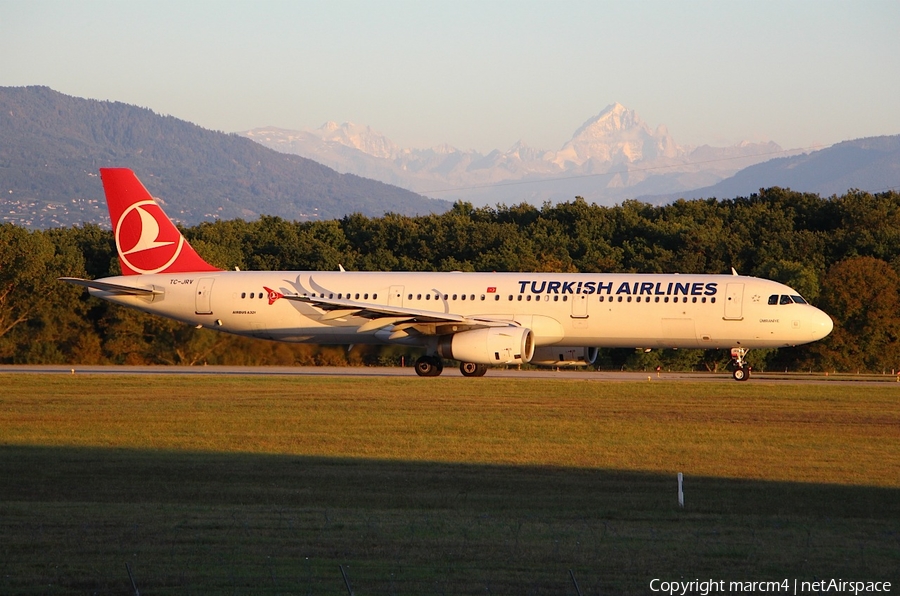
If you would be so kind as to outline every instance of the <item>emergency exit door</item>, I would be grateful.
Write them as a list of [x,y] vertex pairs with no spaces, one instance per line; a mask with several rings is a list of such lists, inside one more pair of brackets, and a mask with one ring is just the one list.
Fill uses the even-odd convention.
[[211,289],[215,278],[201,278],[198,282],[195,298],[195,310],[196,314],[212,314],[211,305]]

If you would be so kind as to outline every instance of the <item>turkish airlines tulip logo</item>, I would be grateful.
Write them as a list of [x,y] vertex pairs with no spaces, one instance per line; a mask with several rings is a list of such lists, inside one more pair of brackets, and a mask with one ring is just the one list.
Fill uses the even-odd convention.
[[[119,256],[123,264],[139,274],[148,274],[157,273],[166,269],[178,258],[184,245],[184,239],[178,230],[171,223],[156,203],[150,199],[132,204],[126,209],[118,221],[115,232],[115,238]],[[159,222],[165,222],[162,227]]]
[[266,289],[268,300],[268,304],[271,305],[279,299],[285,296],[281,293],[264,286],[265,291]]

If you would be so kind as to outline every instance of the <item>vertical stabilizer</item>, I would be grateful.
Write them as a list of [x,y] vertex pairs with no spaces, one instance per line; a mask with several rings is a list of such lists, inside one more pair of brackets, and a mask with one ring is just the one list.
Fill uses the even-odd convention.
[[106,197],[123,275],[220,271],[206,262],[198,255],[163,211],[131,170],[123,168],[101,168],[100,173]]

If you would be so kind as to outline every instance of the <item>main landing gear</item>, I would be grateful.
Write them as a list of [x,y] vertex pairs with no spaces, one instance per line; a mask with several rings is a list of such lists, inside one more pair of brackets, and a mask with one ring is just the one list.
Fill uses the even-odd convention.
[[470,377],[479,377],[484,376],[487,371],[488,367],[487,365],[467,362],[461,362],[459,368],[463,376]]
[[415,371],[418,376],[425,377],[432,377],[440,375],[443,370],[443,362],[441,358],[436,356],[422,356],[415,362]]
[[732,360],[731,365],[733,378],[737,381],[745,381],[749,379],[751,375],[751,366],[743,359],[749,350],[744,348],[731,348],[731,354]]
[[[440,375],[443,370],[443,362],[441,358],[437,356],[423,356],[418,358],[415,364],[415,371],[418,376],[427,377],[432,377]],[[470,377],[479,377],[484,376],[488,369],[488,365],[466,362],[462,362],[459,368],[463,376]]]

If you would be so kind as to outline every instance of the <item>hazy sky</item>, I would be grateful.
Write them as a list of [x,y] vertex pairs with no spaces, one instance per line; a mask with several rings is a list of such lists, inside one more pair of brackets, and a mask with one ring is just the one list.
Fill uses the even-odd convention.
[[634,111],[653,128],[665,123],[677,143],[724,145],[744,140],[773,140],[785,147],[807,147],[860,137],[900,133],[900,1],[868,1],[598,1],[383,0],[361,1],[99,1],[0,0],[0,86],[45,85],[67,94],[139,105],[226,133],[271,125],[292,129],[315,128],[327,121],[366,123],[404,147],[426,147],[446,142],[462,149],[505,150],[520,139],[536,148],[557,150],[582,123],[616,100]]

